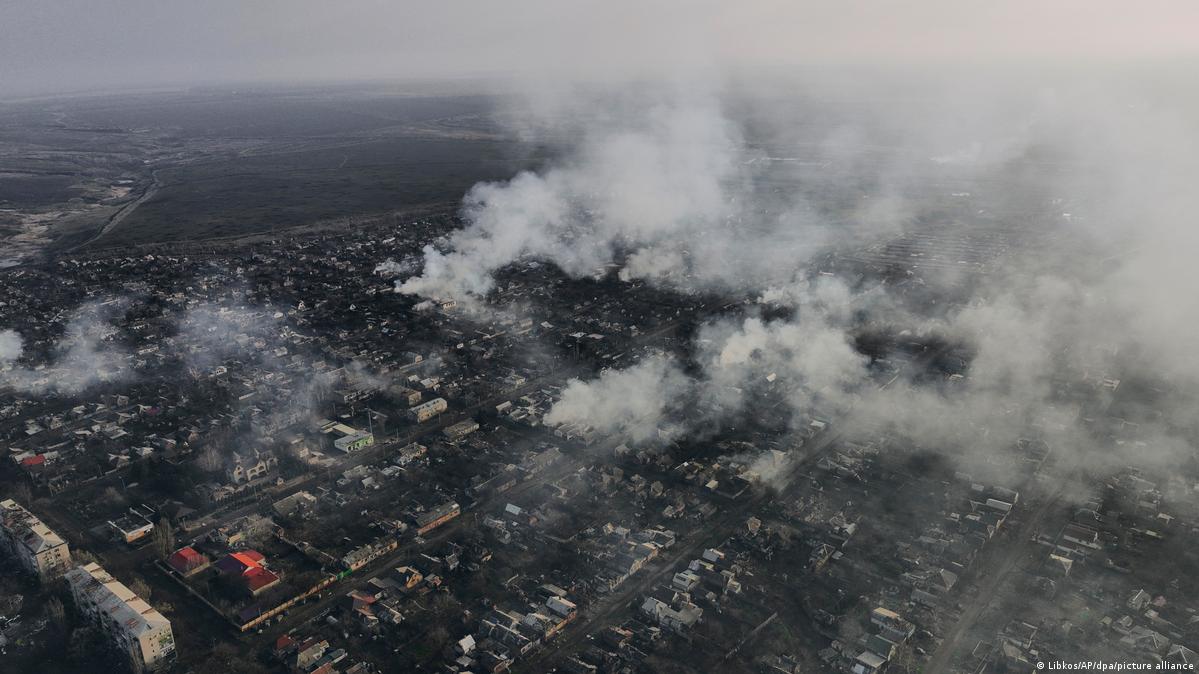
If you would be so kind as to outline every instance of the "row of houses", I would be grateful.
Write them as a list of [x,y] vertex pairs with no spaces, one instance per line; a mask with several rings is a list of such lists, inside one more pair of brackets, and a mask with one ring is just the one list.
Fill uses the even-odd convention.
[[624,527],[607,522],[601,529],[602,536],[596,549],[592,551],[592,555],[603,564],[603,569],[599,575],[602,582],[609,591],[614,590],[639,571],[652,560],[656,558],[661,550],[672,546],[676,540],[674,532],[662,529],[650,529],[634,532]]
[[466,636],[457,643],[460,656],[456,662],[458,671],[471,671],[477,668],[492,672],[507,670],[519,657],[526,655],[542,644],[552,639],[577,617],[577,605],[568,598],[564,591],[549,594],[541,605],[526,613],[513,610],[493,609],[482,617],[474,634]]
[[350,653],[345,648],[334,648],[327,639],[316,636],[297,637],[293,634],[285,634],[276,640],[273,652],[276,658],[285,664],[290,671],[296,674],[334,674],[341,671],[345,674],[366,674],[374,670],[366,663],[353,660]]
[[859,649],[850,666],[851,674],[874,674],[884,669],[889,661],[893,658],[898,647],[912,637],[916,630],[915,626],[895,611],[882,607],[877,607],[870,612],[870,622],[877,632],[865,636]]
[[689,632],[701,619],[705,611],[695,602],[704,601],[711,605],[718,605],[724,595],[741,593],[741,586],[737,578],[739,568],[731,563],[724,552],[714,547],[703,551],[700,557],[690,561],[685,569],[674,574],[669,585],[654,592],[644,598],[640,607],[641,614],[651,623],[665,630],[681,633]]

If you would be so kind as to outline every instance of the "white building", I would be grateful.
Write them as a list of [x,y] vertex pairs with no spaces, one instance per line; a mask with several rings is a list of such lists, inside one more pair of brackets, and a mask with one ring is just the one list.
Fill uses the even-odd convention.
[[641,608],[643,613],[654,620],[661,626],[680,632],[684,632],[694,626],[702,617],[703,609],[689,602],[683,601],[677,610],[664,602],[651,596],[646,598]]
[[38,576],[43,580],[57,576],[65,570],[70,561],[70,553],[67,543],[38,518],[13,500],[0,501],[0,543],[18,562],[25,570]]
[[348,427],[350,432],[334,440],[333,445],[335,449],[344,453],[349,453],[354,452],[374,444],[374,437],[372,433],[362,431]]
[[232,466],[227,471],[228,479],[234,484],[253,481],[263,476],[277,466],[277,458],[271,454],[264,454],[255,448],[252,453],[235,453]]
[[443,433],[446,438],[451,441],[457,441],[478,430],[480,426],[477,422],[471,419],[468,419],[463,421],[456,423],[444,429]]
[[141,660],[138,664],[148,668],[154,668],[173,659],[175,652],[175,644],[170,622],[155,609],[94,562],[69,570],[66,575],[77,608],[96,623],[114,643],[117,648],[129,656]]
[[143,512],[130,508],[128,513],[117,519],[108,521],[108,525],[116,537],[128,544],[132,544],[146,537],[152,532],[154,525]]
[[419,423],[426,421],[444,412],[448,409],[448,404],[446,400],[442,398],[435,398],[409,409],[409,414]]

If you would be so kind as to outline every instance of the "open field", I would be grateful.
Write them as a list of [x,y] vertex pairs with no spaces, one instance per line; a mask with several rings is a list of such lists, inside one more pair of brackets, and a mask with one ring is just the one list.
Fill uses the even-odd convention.
[[442,204],[452,208],[472,185],[480,180],[502,180],[519,170],[519,161],[505,159],[505,143],[471,140],[433,140],[398,138],[370,141],[348,147],[318,148],[280,154],[244,156],[168,168],[159,172],[161,185],[155,194],[95,244],[104,246],[151,241],[220,237],[301,225],[329,218]]
[[471,185],[484,180],[502,180],[536,164],[541,151],[500,133],[494,98],[416,87],[338,87],[317,89],[195,90],[28,101],[0,105],[0,212],[5,226],[0,237],[20,247],[17,258],[42,251],[124,246],[161,241],[200,240],[272,231],[344,217],[390,212],[455,208]]

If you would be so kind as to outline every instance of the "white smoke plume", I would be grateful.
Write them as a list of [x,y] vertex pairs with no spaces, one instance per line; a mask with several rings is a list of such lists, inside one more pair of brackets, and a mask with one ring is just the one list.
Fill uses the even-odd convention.
[[492,273],[525,256],[550,260],[571,276],[587,276],[625,250],[633,251],[636,257],[623,273],[624,277],[677,275],[688,265],[677,244],[721,237],[737,207],[728,186],[739,177],[740,145],[736,128],[724,118],[715,99],[700,95],[682,97],[646,107],[584,130],[584,138],[570,156],[541,174],[523,173],[506,183],[478,184],[466,197],[464,207],[468,227],[451,235],[440,247],[426,246],[423,274],[398,284],[399,291],[423,296],[468,300],[485,296],[493,286]]
[[[466,226],[424,249],[423,273],[397,282],[400,293],[476,304],[492,290],[496,271],[523,259],[547,260],[572,277],[589,277],[605,265],[620,261],[619,279],[644,279],[666,288],[752,291],[793,282],[814,255],[850,238],[856,242],[896,231],[908,215],[886,172],[903,173],[900,168],[839,162],[821,169],[821,182],[794,186],[789,163],[765,156],[759,142],[745,137],[745,121],[734,118],[716,84],[691,82],[671,84],[630,103],[628,91],[569,90],[591,105],[573,103],[540,112],[533,106],[532,117],[547,119],[538,132],[579,138],[544,171],[521,173],[508,182],[478,184],[466,195],[462,209]],[[843,203],[841,179],[849,172],[858,172],[852,179],[880,186],[875,198]],[[814,162],[849,152],[833,145],[801,150]]]
[[701,350],[699,359],[703,369],[705,386],[726,411],[735,410],[740,404],[730,392],[747,390],[770,383],[774,383],[793,409],[806,410],[819,406],[830,411],[844,410],[852,404],[854,391],[867,379],[867,358],[854,350],[845,331],[829,324],[816,314],[796,321],[766,322],[758,318],[748,318],[738,324],[724,321],[706,325],[700,334],[701,343],[709,347]]
[[[706,323],[697,334],[695,360],[699,368],[697,375],[687,375],[673,359],[651,355],[625,370],[608,370],[590,381],[572,380],[545,420],[550,425],[569,423],[589,426],[601,433],[648,445],[676,439],[680,433],[711,433],[716,425],[737,420],[751,400],[782,399],[785,410],[809,412],[816,407],[829,414],[848,410],[869,378],[868,359],[853,349],[843,318],[829,310],[845,308],[840,303],[831,306],[826,302],[849,292],[844,286],[828,279],[811,284],[796,284],[789,297],[796,298],[801,288],[820,288],[799,301],[799,317],[793,320],[766,321],[754,316],[739,321],[719,320]],[[703,415],[687,414],[687,408],[697,405],[706,411]]]
[[[823,83],[783,80],[770,85],[790,89],[797,100],[811,101],[817,124],[798,126],[786,110],[771,111],[773,89],[758,82],[741,90],[717,76],[696,79],[680,78],[653,87],[623,83],[595,88],[579,86],[535,91],[514,116],[526,125],[521,131],[534,139],[569,137],[564,152],[540,172],[523,172],[507,182],[477,184],[465,197],[462,210],[466,226],[424,249],[423,272],[395,284],[401,293],[475,303],[494,288],[494,272],[525,258],[548,260],[572,277],[590,277],[600,267],[619,260],[621,280],[646,279],[662,286],[755,292],[799,278],[812,257],[840,244],[863,245],[881,236],[897,234],[919,213],[907,194],[930,176],[956,180],[1001,169],[1028,149],[1035,110],[1020,110],[990,129],[991,117],[946,132],[937,124],[963,110],[948,101],[934,117],[937,106],[850,109],[858,118],[851,124],[835,120],[847,111],[819,99],[847,94]],[[932,157],[964,146],[969,149],[947,169]],[[883,81],[878,75],[864,81],[856,95]],[[923,93],[939,102],[949,93],[935,88]],[[400,271],[400,265],[383,264],[379,270]],[[771,148],[786,148],[784,156],[771,156]]]
[[23,352],[24,342],[19,333],[14,330],[8,330],[0,331],[0,364],[2,364],[16,360],[20,358]]
[[[54,345],[50,362],[41,367],[15,367],[0,373],[0,387],[7,386],[23,393],[35,394],[60,393],[77,393],[99,383],[120,381],[129,378],[128,355],[114,340],[117,332],[110,322],[113,315],[127,304],[123,299],[117,301],[88,303],[75,310],[68,320],[61,339]],[[14,344],[19,348],[21,344],[8,339],[10,345]]]
[[[687,378],[678,367],[633,366],[639,385],[700,402],[733,420],[759,388],[781,397],[791,412],[853,409],[856,420],[892,428],[920,446],[978,458],[1032,433],[1052,437],[1063,450],[1096,453],[1114,449],[1082,419],[1070,387],[1105,377],[1158,381],[1169,391],[1142,411],[1167,460],[1179,458],[1199,430],[1186,411],[1199,396],[1199,372],[1191,338],[1199,318],[1190,290],[1198,286],[1194,183],[1199,177],[1196,100],[1167,80],[1138,82],[1135,73],[1072,72],[1062,79],[982,70],[968,83],[930,71],[919,85],[878,76],[846,77],[827,87],[780,79],[773,90],[787,90],[804,104],[786,109],[787,95],[744,103],[713,82],[671,89],[640,104],[628,104],[635,86],[588,106],[549,91],[539,104],[552,112],[531,121],[534,132],[542,120],[576,142],[545,170],[473,189],[464,203],[465,228],[426,249],[422,274],[396,283],[401,293],[478,302],[491,291],[495,272],[523,258],[546,259],[574,277],[591,276],[600,265],[621,262],[620,278],[679,288],[709,288],[798,310],[793,320],[716,321],[702,329],[695,347],[696,374]],[[931,336],[964,344],[971,355],[967,373],[952,382],[901,379],[880,392],[852,339],[864,322],[915,341]],[[572,384],[570,403],[587,399],[596,409],[564,402],[560,417],[618,431],[632,423],[620,403],[619,372]],[[829,251],[892,255],[886,281],[865,292],[811,274],[818,258]],[[920,242],[925,229],[948,233],[946,250],[884,249],[892,236]],[[978,264],[967,255],[976,244],[994,254]],[[655,425],[670,414],[668,405],[648,408]],[[767,167],[795,169],[776,182]],[[922,258],[941,253],[938,265]]]
[[632,367],[622,370],[605,370],[598,378],[587,381],[573,379],[566,386],[561,397],[544,417],[545,423],[552,426],[567,424],[589,427],[606,437],[614,437],[640,444],[653,444],[670,439],[672,414],[687,395],[692,385],[674,360],[661,356],[654,356],[642,360]]
[[356,360],[353,360],[346,364],[344,371],[345,377],[348,383],[364,389],[375,390],[384,390],[393,382],[389,379],[379,375],[371,370],[368,366]]
[[[181,355],[187,368],[197,374],[208,371],[233,355],[242,354],[269,357],[269,351],[284,344],[281,321],[271,318],[267,310],[223,305],[214,303],[201,303],[188,308],[177,324],[178,335],[171,340],[176,348],[182,350]],[[263,344],[260,349],[256,343]]]
[[407,276],[415,273],[420,270],[421,260],[418,258],[406,257],[398,261],[390,258],[376,265],[374,272],[377,275],[392,277]]

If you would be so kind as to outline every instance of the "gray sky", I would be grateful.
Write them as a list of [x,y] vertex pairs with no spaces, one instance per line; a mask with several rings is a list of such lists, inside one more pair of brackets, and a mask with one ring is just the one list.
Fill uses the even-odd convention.
[[574,77],[617,77],[694,70],[836,64],[926,64],[1122,62],[1199,56],[1199,4],[1190,0],[1006,0],[997,3],[978,0],[641,0],[637,2],[546,0],[422,0],[110,0],[0,0],[0,95],[172,84],[284,80],[336,80],[559,71]]

